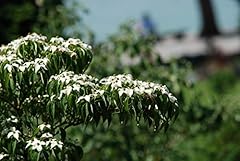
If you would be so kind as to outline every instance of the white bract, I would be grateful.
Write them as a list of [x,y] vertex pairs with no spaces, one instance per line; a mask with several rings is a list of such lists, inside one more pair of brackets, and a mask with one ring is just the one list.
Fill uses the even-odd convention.
[[51,128],[51,125],[49,124],[42,124],[37,127],[42,131],[46,128],[49,129]]
[[9,155],[7,154],[1,153],[0,156],[0,160],[1,160]]
[[86,96],[81,96],[79,97],[77,102],[80,102],[82,100],[87,100],[85,101],[90,102],[91,96],[93,95],[84,95]]
[[63,146],[63,142],[59,141],[58,141],[55,139],[51,139],[51,140],[46,142],[46,146],[50,146],[50,149],[55,149],[53,148],[57,147],[61,150]]
[[19,140],[19,136],[21,133],[18,129],[17,131],[15,127],[12,127],[12,130],[8,133],[7,138],[15,138],[18,142]]
[[10,73],[12,72],[13,66],[9,64],[6,64],[4,68],[5,69]]
[[11,117],[6,119],[8,123],[9,122],[16,123],[18,122],[18,119],[14,116],[12,115]]
[[[140,95],[144,95],[155,96],[159,94],[167,96],[169,100],[177,106],[177,99],[169,92],[168,88],[164,85],[159,84],[150,82],[146,82],[137,80],[133,80],[132,76],[129,74],[123,74],[112,76],[107,77],[100,80],[91,76],[83,74],[75,74],[71,71],[67,71],[62,73],[58,75],[52,76],[49,81],[58,81],[64,84],[63,88],[60,92],[58,97],[59,101],[64,96],[69,96],[73,92],[75,92],[82,95],[78,97],[77,103],[83,100],[90,103],[93,99],[101,97],[104,93],[103,86],[110,90],[110,92],[117,91],[119,97],[123,97],[123,93],[129,97],[133,97],[135,94]],[[85,90],[88,89],[88,92]]]
[[53,136],[53,135],[49,133],[45,133],[43,134],[42,134],[41,138],[52,138]]
[[44,144],[45,145],[47,144],[43,141],[39,140],[35,138],[32,140],[27,141],[27,144],[25,148],[27,149],[27,148],[31,146],[32,151],[33,150],[38,150],[36,151],[41,152],[43,148]]
[[91,50],[92,48],[91,46],[83,42],[79,39],[70,38],[67,40],[65,40],[61,37],[54,37],[50,39],[50,43],[51,43],[53,44],[49,47],[44,49],[47,50],[48,50],[52,52],[59,51],[64,52],[68,52],[72,53],[72,52],[69,48],[70,45],[81,46],[83,48]]
[[121,88],[121,90],[120,88],[118,92],[120,97],[121,95],[122,97],[123,92],[124,93],[130,97],[133,95],[134,91],[133,89],[127,88]]
[[40,139],[34,138],[32,139],[34,140],[29,140],[26,142],[27,144],[25,147],[25,149],[31,148],[31,150],[38,150],[36,151],[41,152],[44,148],[53,150],[51,149],[60,148],[58,149],[62,150],[63,144],[63,142],[56,140],[58,139],[53,138],[53,135],[50,133],[46,133],[42,134],[42,135]]

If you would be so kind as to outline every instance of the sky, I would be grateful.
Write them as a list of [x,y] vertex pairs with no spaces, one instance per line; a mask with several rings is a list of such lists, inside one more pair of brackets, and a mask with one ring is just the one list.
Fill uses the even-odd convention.
[[[199,31],[201,25],[200,20],[200,15],[197,0],[80,0],[89,10],[89,14],[84,17],[84,22],[95,32],[97,40],[103,40],[111,34],[117,31],[119,25],[127,21],[132,19],[138,21],[144,13],[148,13],[151,17],[155,24],[158,32],[163,33],[167,33],[177,31],[195,32],[195,33]],[[213,0],[218,23],[221,29],[225,29],[230,30],[236,28],[239,24],[240,10],[236,0]]]

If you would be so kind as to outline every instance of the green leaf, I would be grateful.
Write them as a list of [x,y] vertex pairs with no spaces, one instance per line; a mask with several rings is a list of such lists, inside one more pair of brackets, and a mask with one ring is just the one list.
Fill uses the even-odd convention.
[[10,79],[9,82],[11,91],[14,92],[15,90],[15,84],[13,79]]
[[12,144],[12,153],[15,154],[16,147],[17,143],[16,139]]
[[37,157],[36,161],[39,161],[40,157],[40,153],[41,155],[40,151],[37,156]]
[[50,109],[52,118],[53,118],[54,121],[55,118],[55,105],[56,107],[55,103],[51,103]]

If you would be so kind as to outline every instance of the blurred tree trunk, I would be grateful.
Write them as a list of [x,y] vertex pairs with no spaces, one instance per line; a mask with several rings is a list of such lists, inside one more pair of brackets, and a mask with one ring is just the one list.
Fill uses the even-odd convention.
[[221,34],[220,33],[220,32],[217,25],[216,20],[214,13],[214,9],[212,4],[212,0],[197,0],[199,1],[199,5],[201,12],[202,23],[202,27],[201,31],[200,36],[205,37],[209,37],[213,36]]

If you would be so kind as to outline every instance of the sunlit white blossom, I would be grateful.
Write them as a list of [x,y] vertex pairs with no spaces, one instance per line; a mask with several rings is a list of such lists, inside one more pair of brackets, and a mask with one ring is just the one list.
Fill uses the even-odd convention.
[[38,150],[36,151],[41,152],[43,148],[44,144],[45,145],[47,144],[43,141],[39,140],[35,138],[32,140],[27,141],[27,144],[25,148],[27,149],[27,148],[31,146],[32,151],[33,150]]
[[10,74],[12,72],[13,66],[9,64],[7,64],[4,66],[4,70],[5,68]]
[[42,131],[44,130],[44,128],[50,129],[51,127],[51,125],[49,124],[42,124],[37,127]]
[[124,93],[130,97],[132,96],[134,91],[132,90],[134,89],[126,88],[122,88],[118,90],[120,91],[118,92],[120,97],[121,95],[122,97],[123,92]]
[[63,95],[64,94],[68,96],[72,91],[73,87],[72,89],[72,86],[67,86],[67,88],[60,91],[60,97],[59,95],[60,99],[61,99]]
[[[65,96],[69,96],[71,93],[76,91],[77,93],[81,94],[78,98],[77,103],[78,103],[83,100],[90,103],[92,99],[93,100],[102,96],[105,92],[104,91],[106,90],[101,90],[102,86],[107,86],[110,91],[117,91],[119,96],[121,96],[124,94],[128,96],[128,97],[132,97],[134,94],[141,95],[148,95],[154,97],[158,95],[160,93],[167,96],[172,103],[177,104],[177,99],[169,92],[168,88],[164,85],[159,84],[150,82],[146,82],[137,80],[133,80],[132,76],[128,74],[127,75],[123,74],[112,76],[107,77],[100,80],[97,79],[91,76],[83,74],[75,74],[71,71],[67,71],[62,73],[58,75],[52,76],[49,81],[59,81],[65,85],[58,95],[58,99],[60,99]],[[82,89],[86,88],[84,89],[88,88],[92,90],[87,92],[87,93]],[[82,95],[82,93],[85,93],[85,95]]]
[[55,139],[51,139],[51,140],[46,142],[46,146],[49,146],[50,144],[50,149],[54,149],[55,147],[59,147],[57,148],[62,149],[63,145],[63,142],[59,141],[58,141]]
[[7,154],[1,153],[0,156],[0,160],[1,160],[9,155]]
[[64,39],[61,37],[52,37],[50,40],[51,43],[55,43],[60,44],[64,42]]
[[80,102],[82,100],[87,100],[85,101],[90,102],[91,96],[92,95],[84,95],[86,96],[81,96],[79,97],[77,102]]
[[11,118],[7,118],[7,122],[17,123],[18,121],[18,119],[14,116],[9,117]]
[[12,127],[11,131],[8,133],[7,138],[14,138],[19,141],[19,137],[21,133],[19,130],[16,130],[16,127]]
[[173,102],[173,103],[177,101],[177,98],[170,93],[169,92],[168,96],[171,102]]

